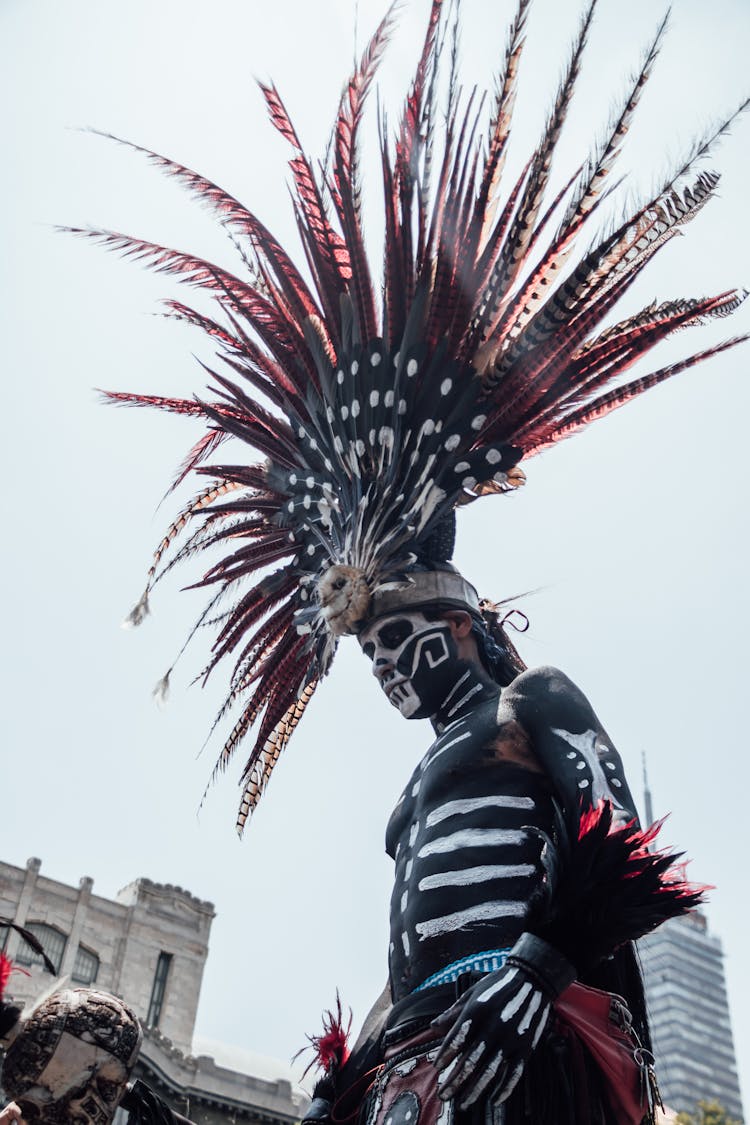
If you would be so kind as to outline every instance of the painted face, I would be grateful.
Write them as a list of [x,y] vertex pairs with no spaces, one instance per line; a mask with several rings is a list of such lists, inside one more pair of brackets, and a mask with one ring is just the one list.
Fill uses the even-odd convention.
[[407,718],[425,718],[436,714],[454,683],[458,651],[448,623],[444,621],[431,621],[420,611],[405,611],[379,618],[359,634],[359,643],[364,653],[372,662],[373,672],[390,702]]

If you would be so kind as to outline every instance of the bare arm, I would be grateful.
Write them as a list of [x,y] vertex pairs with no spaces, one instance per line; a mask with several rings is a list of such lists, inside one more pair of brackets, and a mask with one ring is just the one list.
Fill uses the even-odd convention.
[[500,717],[518,722],[527,733],[535,756],[552,781],[570,822],[576,829],[580,810],[594,807],[605,799],[612,804],[616,819],[624,821],[637,820],[635,805],[625,778],[621,758],[588,700],[572,681],[557,669],[545,667],[524,672],[503,694]]

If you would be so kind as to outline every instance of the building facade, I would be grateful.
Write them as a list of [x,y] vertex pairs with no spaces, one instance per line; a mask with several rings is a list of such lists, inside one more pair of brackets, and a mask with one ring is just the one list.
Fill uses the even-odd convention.
[[[287,1125],[299,1119],[305,1098],[294,1091],[290,1079],[243,1073],[220,1065],[212,1056],[192,1054],[193,1032],[214,911],[212,903],[203,901],[177,886],[157,884],[143,877],[123,888],[113,900],[93,894],[93,880],[83,876],[77,888],[43,876],[40,859],[31,858],[23,869],[0,861],[0,915],[34,932],[61,978],[69,977],[69,987],[94,987],[115,994],[130,1004],[143,1024],[144,1040],[135,1076],[143,1078],[180,1113],[201,1125],[215,1125],[240,1118],[252,1122]],[[0,929],[0,949],[27,972],[14,974],[10,990],[15,1000],[30,1005],[55,982],[16,931]]]
[[685,917],[669,921],[638,943],[645,976],[647,1000],[659,1081],[665,1104],[678,1111],[694,1112],[699,1100],[715,1100],[723,1105],[731,1117],[743,1120],[743,1115],[724,973],[721,940],[709,932],[705,913],[695,911]]

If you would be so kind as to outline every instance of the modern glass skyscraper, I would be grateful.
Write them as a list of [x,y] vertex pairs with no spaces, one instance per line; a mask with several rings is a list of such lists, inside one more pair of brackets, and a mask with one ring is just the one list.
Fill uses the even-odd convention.
[[657,1075],[665,1104],[678,1111],[693,1111],[699,1100],[718,1100],[734,1118],[743,1119],[742,1108],[723,967],[723,953],[720,939],[709,932],[705,915],[699,910],[687,916],[668,922],[638,943],[646,984],[646,993],[657,1066]]
[[[716,1100],[736,1119],[744,1121],[725,981],[721,940],[709,932],[706,914],[697,910],[686,916],[666,923],[638,943],[644,975],[658,1079],[665,1105],[677,1111],[693,1112],[698,1102]],[[645,823],[652,824],[654,815],[644,753],[643,764]]]

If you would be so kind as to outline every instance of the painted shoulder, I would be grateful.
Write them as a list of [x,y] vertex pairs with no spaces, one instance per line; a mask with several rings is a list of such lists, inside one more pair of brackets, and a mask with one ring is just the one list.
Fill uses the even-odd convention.
[[551,723],[556,726],[563,726],[567,729],[579,730],[593,726],[602,727],[585,695],[569,677],[559,669],[549,666],[542,666],[527,670],[515,679],[503,693],[503,704],[526,729],[533,730],[540,723]]
[[503,692],[501,705],[505,718],[517,720],[529,737],[534,754],[552,780],[568,816],[574,818],[581,807],[592,807],[602,800],[610,801],[617,816],[624,820],[636,819],[635,805],[624,775],[621,758],[585,695],[563,672],[550,666],[525,671]]

